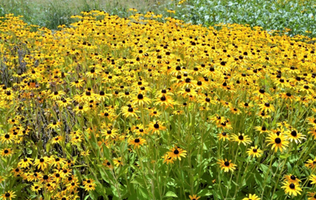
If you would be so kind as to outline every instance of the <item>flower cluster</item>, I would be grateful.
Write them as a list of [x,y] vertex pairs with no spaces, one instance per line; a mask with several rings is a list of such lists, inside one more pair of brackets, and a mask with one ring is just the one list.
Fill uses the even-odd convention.
[[231,199],[283,199],[289,196],[314,199],[316,159],[314,154],[316,134],[316,95],[315,91],[316,75],[316,48],[311,39],[301,36],[272,35],[258,27],[251,27],[234,24],[218,25],[218,29],[186,24],[179,20],[168,17],[165,23],[154,20],[162,16],[151,12],[145,15],[135,13],[126,19],[96,10],[72,17],[78,22],[54,31],[43,28],[34,29],[17,17],[10,15],[0,18],[0,49],[2,53],[0,59],[0,179],[0,191],[2,199],[26,199],[35,197],[47,199],[111,198],[124,199],[135,196],[141,199],[157,199],[172,197],[196,199],[202,198]]

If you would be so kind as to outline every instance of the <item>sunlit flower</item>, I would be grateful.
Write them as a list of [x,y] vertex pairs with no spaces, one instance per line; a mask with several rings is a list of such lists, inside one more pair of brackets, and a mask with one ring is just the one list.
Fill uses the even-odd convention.
[[273,146],[271,147],[276,153],[279,149],[282,152],[286,149],[289,143],[285,136],[284,135],[284,134],[277,135],[277,134],[272,133],[270,134],[269,135],[267,139],[268,144]]
[[132,139],[129,139],[129,144],[134,146],[134,148],[138,148],[147,142],[145,141],[147,140],[140,138],[136,138]]
[[261,200],[261,198],[260,198],[255,194],[249,194],[248,197],[243,198],[242,200]]
[[225,172],[229,172],[229,171],[233,172],[236,168],[237,165],[231,162],[231,160],[223,159],[221,159],[217,162],[220,166],[221,170],[223,170]]
[[7,191],[2,194],[2,199],[5,200],[11,200],[15,198],[16,197],[15,192],[11,190],[12,191]]
[[173,147],[168,153],[168,156],[174,159],[177,159],[181,160],[181,157],[185,157],[186,155],[186,153],[187,151],[177,147]]
[[286,194],[290,195],[291,196],[295,196],[300,195],[302,190],[299,185],[299,184],[291,182],[289,182],[285,181],[284,183],[283,181],[283,186],[280,188],[283,188]]
[[264,151],[260,150],[257,146],[253,146],[251,147],[247,150],[247,154],[250,156],[257,157],[261,157],[261,156],[263,152]]

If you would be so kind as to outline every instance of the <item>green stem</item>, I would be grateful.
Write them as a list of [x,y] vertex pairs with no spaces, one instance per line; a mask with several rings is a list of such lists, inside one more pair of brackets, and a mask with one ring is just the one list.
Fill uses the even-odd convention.
[[[265,177],[262,190],[261,199],[263,199],[263,197],[266,185],[266,181],[268,177],[269,171],[270,170],[267,170],[266,174],[265,172]],[[274,157],[275,152],[272,153],[274,154],[272,154],[270,162],[269,167],[268,169],[271,169],[272,162]]]

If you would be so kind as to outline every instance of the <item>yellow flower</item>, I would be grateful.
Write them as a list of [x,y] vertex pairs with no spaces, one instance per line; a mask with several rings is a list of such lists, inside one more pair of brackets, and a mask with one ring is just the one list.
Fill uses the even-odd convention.
[[189,195],[190,200],[196,200],[200,199],[200,197],[196,195]]
[[163,163],[170,164],[175,163],[173,162],[177,159],[176,158],[169,156],[168,152],[167,155],[166,153],[163,157],[162,155],[163,160],[164,158]]
[[248,149],[247,154],[250,156],[257,157],[261,157],[261,156],[263,152],[264,151],[260,150],[257,146],[252,146],[252,147]]
[[249,194],[248,197],[243,198],[242,200],[261,200],[261,198],[260,198],[255,194]]
[[174,147],[168,152],[168,156],[172,158],[181,160],[181,157],[185,157],[186,156],[186,152],[188,151],[182,149],[178,147]]
[[284,185],[280,188],[283,188],[286,194],[290,195],[291,196],[295,196],[300,195],[302,190],[299,185],[299,184],[291,182],[288,182],[286,181],[282,184]]
[[18,164],[19,167],[22,168],[26,168],[30,166],[32,164],[33,160],[32,158],[24,158],[23,160],[22,158]]
[[231,162],[231,160],[228,161],[227,159],[223,160],[224,159],[219,159],[221,160],[218,160],[217,164],[219,164],[221,168],[221,170],[224,170],[224,172],[229,172],[229,171],[233,172],[236,168],[237,165]]
[[285,134],[280,134],[278,135],[274,133],[273,133],[269,134],[269,135],[267,139],[268,144],[273,146],[271,147],[276,153],[279,149],[282,153],[285,150],[289,143],[284,135]]
[[15,198],[16,196],[14,191],[7,191],[6,193],[5,191],[3,195],[2,193],[2,199],[5,200],[11,200]]
[[90,191],[96,190],[95,189],[96,184],[95,184],[94,180],[90,179],[86,179],[88,180],[83,181],[84,189],[89,192]]
[[132,101],[133,105],[144,106],[142,105],[148,104],[152,101],[147,97],[140,93],[136,96],[137,97],[132,98]]
[[140,138],[135,138],[133,139],[129,139],[129,143],[131,146],[132,144],[134,148],[138,148],[147,142],[145,141],[147,140]]
[[251,143],[251,138],[250,140],[249,136],[245,135],[242,133],[240,134],[235,134],[232,136],[232,140],[238,142],[238,146],[241,142],[243,145],[246,145],[250,143]]
[[309,180],[312,182],[310,183],[314,185],[315,183],[316,185],[316,175],[312,174],[309,178]]

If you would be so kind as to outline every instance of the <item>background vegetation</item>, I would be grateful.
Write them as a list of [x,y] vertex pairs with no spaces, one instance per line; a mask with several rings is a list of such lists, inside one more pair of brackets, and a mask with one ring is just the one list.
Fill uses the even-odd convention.
[[59,25],[64,24],[68,25],[74,21],[69,16],[78,14],[82,11],[89,11],[95,9],[100,10],[123,17],[126,17],[130,15],[128,8],[136,8],[141,14],[150,11],[167,16],[172,15],[167,11],[171,9],[177,12],[171,16],[184,21],[195,24],[202,24],[205,26],[211,26],[221,23],[229,23],[248,24],[253,27],[260,26],[267,30],[277,30],[286,31],[286,34],[293,35],[300,34],[315,38],[316,26],[315,16],[316,14],[316,0],[287,0],[283,1],[249,0],[225,0],[221,1],[211,0],[150,0],[131,0],[127,1],[115,0],[106,1],[96,0],[86,1],[88,0],[55,0],[57,1],[45,0],[41,1],[37,0],[0,0],[0,17],[8,13],[13,13],[16,15],[23,15],[26,22],[46,27],[50,29],[56,29]]

